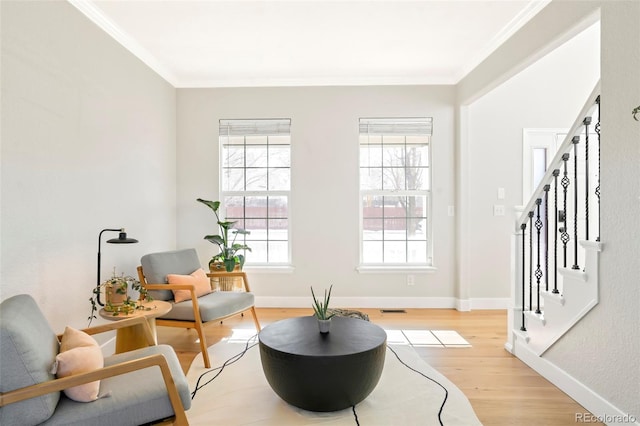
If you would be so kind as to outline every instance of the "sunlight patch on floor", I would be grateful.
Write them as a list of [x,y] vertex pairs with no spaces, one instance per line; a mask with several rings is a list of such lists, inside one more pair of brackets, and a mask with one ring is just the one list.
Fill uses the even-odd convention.
[[415,347],[438,347],[442,348],[463,347],[472,347],[467,341],[454,330],[385,330],[387,334],[387,344],[411,345]]

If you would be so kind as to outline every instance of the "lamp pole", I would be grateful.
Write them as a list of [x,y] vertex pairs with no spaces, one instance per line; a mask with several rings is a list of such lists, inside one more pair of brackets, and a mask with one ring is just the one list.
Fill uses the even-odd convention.
[[97,267],[97,280],[96,284],[97,296],[97,301],[100,306],[104,306],[100,299],[100,293],[99,289],[100,285],[101,261],[101,237],[104,232],[119,232],[118,238],[114,238],[106,241],[107,243],[118,244],[125,244],[136,243],[139,241],[132,238],[128,238],[124,228],[106,228],[99,233],[98,242]]

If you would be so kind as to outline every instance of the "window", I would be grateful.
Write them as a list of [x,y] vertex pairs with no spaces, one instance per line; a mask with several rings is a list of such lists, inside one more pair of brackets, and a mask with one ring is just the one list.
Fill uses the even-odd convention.
[[393,119],[363,118],[359,122],[360,161],[361,263],[365,265],[430,266],[432,262],[430,244],[430,176],[430,142],[432,130],[432,118],[397,118]]
[[290,119],[261,119],[259,120],[220,120],[219,131],[219,138],[221,153],[221,197],[225,211],[225,218],[230,221],[237,221],[236,227],[250,231],[249,235],[237,235],[253,250],[247,254],[248,265],[285,265],[290,263],[290,250],[289,237],[290,225],[289,214],[291,179]]

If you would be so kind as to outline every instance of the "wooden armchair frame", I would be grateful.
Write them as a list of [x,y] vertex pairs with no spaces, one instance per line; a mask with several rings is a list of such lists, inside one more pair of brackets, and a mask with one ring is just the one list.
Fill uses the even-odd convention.
[[[191,328],[195,329],[198,335],[205,368],[211,368],[211,365],[204,330],[204,326],[243,313],[250,310],[257,330],[260,331],[261,329],[254,306],[225,316],[216,318],[207,322],[202,322],[198,301],[195,290],[195,286],[190,284],[165,284],[147,283],[142,266],[137,268],[140,283],[147,290],[189,290],[191,294],[191,302],[193,307],[194,317],[194,321],[156,318],[156,325],[161,326],[177,327],[190,329]],[[249,282],[246,273],[241,271],[235,271],[233,272],[215,272],[207,273],[207,276],[211,278],[219,276],[230,277],[241,277],[243,282],[243,287],[246,292],[250,292]]]
[[[175,415],[171,418],[163,420],[159,425],[168,425],[185,426],[189,424],[186,415],[176,384],[172,376],[170,368],[165,357],[161,353],[136,359],[105,367],[85,373],[77,374],[40,383],[0,394],[0,407],[13,403],[54,392],[58,392],[68,388],[150,367],[156,366],[160,368],[164,383]],[[155,340],[149,325],[144,317],[137,317],[84,329],[82,330],[88,334],[93,335],[126,327],[138,325],[143,327],[146,339],[150,346],[155,346]],[[59,341],[63,335],[58,335]]]

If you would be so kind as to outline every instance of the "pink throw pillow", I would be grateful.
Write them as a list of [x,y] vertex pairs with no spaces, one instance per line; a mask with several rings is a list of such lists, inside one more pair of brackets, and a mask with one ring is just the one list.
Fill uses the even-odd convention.
[[[210,281],[203,269],[200,268],[189,275],[168,274],[167,279],[169,284],[191,284],[195,285],[195,289],[196,297],[200,297],[212,292]],[[173,290],[174,295],[174,299],[176,303],[187,300],[191,300],[191,294],[189,290]]]
[[[56,357],[56,361],[54,367],[54,373],[60,378],[96,370],[104,367],[104,358],[100,347],[93,337],[82,331],[70,327],[66,327],[61,341],[60,352]],[[90,402],[96,400],[98,397],[100,386],[99,380],[63,390],[66,396],[74,401],[83,402]]]

